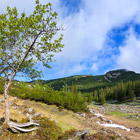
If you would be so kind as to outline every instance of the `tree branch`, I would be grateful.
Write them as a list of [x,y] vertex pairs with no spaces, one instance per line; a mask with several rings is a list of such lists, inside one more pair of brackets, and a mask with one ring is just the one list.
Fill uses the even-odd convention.
[[42,32],[41,30],[35,38],[32,44],[29,48],[25,54],[23,58],[17,67],[14,71],[14,72],[11,77],[8,84],[7,88],[9,88],[11,85],[13,80],[16,75],[16,74],[18,71],[20,67],[21,66],[28,55],[30,51],[34,45],[39,36]]
[[10,62],[9,62],[5,59],[1,57],[2,60],[6,63],[14,70],[16,70],[15,67],[10,64]]
[[9,67],[5,67],[0,70],[0,74],[2,74],[5,70],[6,69]]
[[23,58],[17,68],[16,71],[18,71],[18,70],[23,63],[26,58],[28,55],[30,51],[36,42],[36,40],[37,40],[39,36],[43,31],[40,31],[36,37],[35,38],[33,42],[26,53],[25,54]]
[[12,66],[7,60],[7,64],[14,70],[16,70],[14,66]]

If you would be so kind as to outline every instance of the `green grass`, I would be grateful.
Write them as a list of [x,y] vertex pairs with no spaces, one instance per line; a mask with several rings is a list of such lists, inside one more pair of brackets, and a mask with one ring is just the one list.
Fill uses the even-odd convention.
[[106,114],[111,115],[113,115],[120,118],[121,117],[127,117],[128,115],[132,115],[132,113],[128,113],[116,112],[109,112]]
[[137,97],[137,99],[132,101],[129,103],[128,104],[132,106],[140,106],[140,97]]
[[[115,112],[107,112],[107,115],[113,115],[119,118],[123,118],[121,117],[125,118],[135,121],[136,121],[140,122],[140,118],[136,119],[138,118],[131,118],[128,116],[132,115],[136,115],[133,113],[129,113]],[[138,115],[140,115],[139,113]]]
[[64,123],[63,121],[59,121],[58,123],[58,127],[59,126],[62,128],[63,132],[68,130],[75,129],[77,128],[69,124]]

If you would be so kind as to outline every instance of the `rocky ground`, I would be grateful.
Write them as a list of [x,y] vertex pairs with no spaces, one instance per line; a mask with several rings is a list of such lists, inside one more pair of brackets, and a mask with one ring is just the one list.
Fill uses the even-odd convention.
[[136,106],[129,104],[124,104],[120,105],[122,104],[118,105],[114,104],[110,104],[106,106],[98,106],[94,107],[96,108],[95,110],[100,113],[103,114],[108,114],[110,112],[119,112],[121,115],[121,113],[124,114],[124,115],[126,118],[135,120],[140,121],[140,106]]
[[[109,104],[105,106],[96,105],[90,106],[90,113],[92,114],[81,113],[77,113],[77,115],[79,115],[89,121],[94,122],[99,125],[103,127],[98,131],[100,131],[105,134],[109,133],[120,137],[120,139],[140,140],[140,106],[134,106],[126,104],[121,105]],[[111,112],[115,114],[117,115],[111,115]]]
[[[121,140],[139,140],[140,136],[140,122],[139,120],[140,110],[139,106],[123,105],[116,105],[98,106],[92,105],[94,106],[90,106],[90,112],[88,113],[74,113],[70,111],[64,110],[59,110],[57,107],[53,106],[49,106],[42,103],[26,100],[22,100],[15,97],[11,97],[10,100],[10,105],[11,119],[18,122],[23,119],[24,119],[28,118],[29,120],[36,116],[40,116],[42,117],[44,116],[50,118],[50,120],[54,120],[59,126],[61,126],[64,131],[67,130],[74,129],[72,128],[79,130],[79,132],[83,133],[83,131],[90,132],[90,134],[87,138],[87,140],[99,140],[101,136],[103,139],[114,140],[112,139]],[[1,95],[0,100],[0,113],[1,121],[4,114],[3,115],[4,109],[4,101]],[[125,116],[121,117],[116,117],[118,116],[108,114],[108,112],[114,112],[125,113]],[[129,119],[131,118],[138,118],[134,120],[136,121]]]

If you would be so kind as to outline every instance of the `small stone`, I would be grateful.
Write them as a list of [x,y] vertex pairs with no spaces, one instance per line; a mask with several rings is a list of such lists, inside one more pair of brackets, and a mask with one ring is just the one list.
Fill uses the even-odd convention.
[[12,106],[12,108],[17,109],[17,106]]
[[35,113],[34,116],[39,116],[39,113]]
[[14,99],[17,99],[17,97],[14,97]]
[[80,115],[78,113],[74,113],[78,116]]
[[31,115],[28,113],[26,113],[26,117],[29,117]]
[[106,121],[110,124],[112,124],[112,120],[110,120]]
[[0,98],[0,102],[3,103],[4,103],[4,99],[2,98]]
[[49,119],[52,121],[54,121],[54,119],[52,118]]
[[106,119],[100,116],[99,119],[102,121],[106,121]]
[[33,108],[29,108],[28,111],[31,112],[33,111]]
[[114,134],[117,135],[117,131],[114,131]]
[[123,135],[119,133],[118,136],[121,137]]
[[81,114],[82,117],[86,117],[86,114],[82,113],[84,114]]

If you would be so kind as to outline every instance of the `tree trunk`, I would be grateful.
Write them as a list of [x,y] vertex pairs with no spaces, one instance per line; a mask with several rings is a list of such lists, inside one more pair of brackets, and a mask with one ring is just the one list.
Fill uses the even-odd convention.
[[9,126],[13,132],[17,132],[18,130],[24,132],[29,132],[33,131],[37,129],[36,127],[34,128],[29,129],[25,129],[21,128],[24,127],[28,126],[26,127],[33,125],[39,126],[39,124],[32,122],[31,121],[27,123],[22,124],[18,124],[16,123],[10,122],[10,112],[9,97],[9,89],[11,85],[16,74],[16,70],[12,75],[7,85],[7,79],[8,79],[6,76],[5,80],[5,84],[4,88],[5,86],[4,92],[5,106],[5,124],[9,125]]
[[8,96],[9,92],[9,90],[6,86],[4,90],[5,106],[5,123],[8,124],[9,122],[10,117],[9,108],[9,94]]
[[8,76],[6,76],[5,81],[4,92],[5,106],[5,123],[8,124],[10,119],[10,114],[9,107],[10,109],[9,102],[9,89],[16,74],[16,72],[14,72],[11,76],[11,77],[8,83],[7,84],[8,78]]

